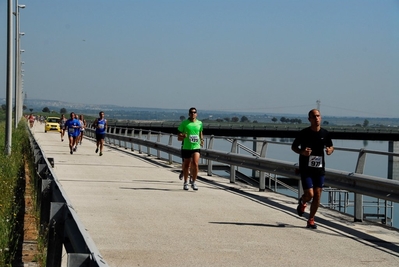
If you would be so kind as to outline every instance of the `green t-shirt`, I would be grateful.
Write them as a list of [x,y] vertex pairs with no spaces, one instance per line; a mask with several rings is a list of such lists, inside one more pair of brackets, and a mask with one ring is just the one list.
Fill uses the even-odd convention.
[[188,119],[186,120],[185,120],[179,125],[178,130],[179,132],[184,133],[187,135],[184,139],[183,142],[183,149],[187,150],[191,150],[200,149],[201,147],[201,142],[200,138],[201,138],[200,134],[203,130],[203,126],[201,121],[197,120],[193,122]]

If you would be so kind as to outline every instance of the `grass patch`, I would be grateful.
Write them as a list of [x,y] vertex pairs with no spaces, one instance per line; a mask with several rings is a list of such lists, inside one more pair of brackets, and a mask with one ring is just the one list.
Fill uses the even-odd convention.
[[5,144],[5,124],[4,121],[0,124],[0,196],[0,266],[11,266],[16,254],[18,247],[18,242],[21,237],[21,228],[23,225],[18,220],[19,214],[23,205],[24,197],[24,163],[25,155],[29,154],[30,149],[28,135],[25,122],[21,121],[17,129],[13,129],[12,138],[11,155],[6,155]]

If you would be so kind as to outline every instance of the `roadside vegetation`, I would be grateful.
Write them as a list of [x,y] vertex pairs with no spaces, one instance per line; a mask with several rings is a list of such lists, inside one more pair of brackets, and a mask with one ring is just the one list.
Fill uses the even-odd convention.
[[[24,217],[28,209],[32,211],[30,224],[37,224],[39,211],[35,206],[27,207],[25,201],[26,173],[35,174],[28,134],[26,127],[26,123],[23,119],[19,124],[17,129],[12,128],[12,139],[11,154],[6,156],[5,141],[5,133],[6,131],[5,116],[4,112],[0,112],[0,147],[1,151],[0,156],[0,266],[10,267],[21,261],[22,257],[22,243],[24,240]],[[44,258],[44,247],[42,247],[40,253],[35,253],[33,261],[37,262],[39,267]],[[29,195],[35,196],[33,190]],[[31,177],[30,184],[35,178]],[[35,199],[32,204],[36,203]]]
[[21,209],[23,205],[24,197],[24,156],[29,148],[29,143],[27,134],[23,123],[20,124],[17,130],[13,131],[12,138],[12,152],[9,156],[5,154],[5,124],[3,120],[0,124],[0,148],[2,152],[0,155],[0,237],[0,266],[11,266],[17,251],[21,233],[21,228],[23,225],[18,221]]

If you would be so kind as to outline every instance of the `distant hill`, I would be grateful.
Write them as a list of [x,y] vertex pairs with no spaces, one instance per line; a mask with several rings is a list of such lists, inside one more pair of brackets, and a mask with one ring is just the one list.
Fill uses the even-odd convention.
[[[104,111],[107,118],[131,120],[177,121],[179,121],[181,116],[187,117],[187,109],[168,109],[152,108],[130,107],[126,107],[114,105],[103,104],[99,105],[95,104],[73,103],[57,100],[27,99],[23,103],[27,108],[24,112],[29,113],[31,108],[33,113],[41,112],[46,107],[54,112],[59,113],[62,108],[66,109],[68,114],[70,112],[81,113],[90,116],[97,116],[99,111]],[[306,114],[293,114],[273,113],[267,114],[261,113],[239,112],[224,111],[204,110],[199,111],[199,119],[204,121],[211,120],[222,120],[229,119],[236,117],[240,119],[244,116],[251,122],[268,123],[272,123],[272,119],[276,118],[279,124],[282,117],[292,119],[300,119],[303,123],[307,123],[307,119]],[[363,125],[364,121],[368,120],[370,127],[377,127],[380,125],[395,127],[399,127],[399,118],[377,118],[355,117],[345,117],[323,116],[323,121],[327,121],[331,125],[354,125],[358,124]],[[5,99],[0,99],[0,104],[5,105]]]

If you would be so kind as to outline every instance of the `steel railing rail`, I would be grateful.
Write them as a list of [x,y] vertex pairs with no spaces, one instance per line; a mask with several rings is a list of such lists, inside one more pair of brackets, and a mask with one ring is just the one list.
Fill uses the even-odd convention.
[[40,221],[42,235],[47,231],[47,259],[46,266],[59,267],[62,265],[62,249],[64,245],[67,255],[67,267],[81,266],[94,267],[108,267],[78,216],[66,194],[52,170],[52,159],[46,157],[40,146],[36,141],[30,129],[29,130],[30,136],[29,136],[31,147],[33,154],[36,171],[39,178],[37,182],[37,199],[40,210]]
[[[354,221],[363,221],[363,200],[359,196],[364,195],[399,203],[399,181],[395,180],[389,180],[384,178],[366,175],[362,174],[364,166],[365,156],[365,152],[374,152],[377,154],[399,156],[399,154],[395,153],[372,151],[361,149],[349,149],[343,148],[340,150],[355,152],[359,152],[358,164],[356,172],[349,172],[331,169],[326,169],[326,176],[325,185],[355,193],[355,208]],[[227,152],[204,148],[201,151],[201,158],[208,160],[208,175],[212,175],[212,163],[213,161],[230,165],[232,170],[236,167],[240,167],[278,175],[298,180],[299,184],[300,178],[297,173],[298,167],[296,163],[264,158],[266,157],[264,151],[259,154],[263,156],[253,155],[242,155],[235,153],[237,151]],[[133,144],[140,146],[139,152],[141,152],[141,146],[147,147],[147,153],[150,154],[150,149],[155,149],[159,159],[159,151],[169,154],[169,163],[172,163],[172,155],[179,157],[181,156],[180,148],[172,146],[172,140],[177,135],[159,132],[153,135],[158,135],[169,136],[168,144],[161,144],[159,136],[157,141],[150,141],[149,136],[153,134],[150,130],[140,129],[132,129],[132,136],[127,135],[127,129],[123,131],[119,129],[118,132],[124,132],[124,135],[112,133],[117,131],[114,129],[106,136],[110,144],[111,140],[118,141],[120,146],[122,141],[125,145],[130,142],[130,146],[133,150]],[[235,172],[230,171],[230,182],[235,184]],[[87,136],[95,137],[95,130],[88,128]],[[260,179],[259,189],[264,191],[264,184]],[[229,136],[233,141],[233,147],[237,145],[237,140]],[[137,138],[133,135],[136,131],[139,133]],[[143,138],[143,131],[147,136]],[[209,141],[212,142],[213,135]],[[297,195],[300,196],[300,190]],[[268,141],[263,142],[268,144]]]
[[[272,131],[296,132],[302,129],[305,126],[296,124],[289,125],[285,124],[274,124],[252,123],[243,123],[239,122],[233,123],[206,122],[202,124],[207,131],[218,130],[235,130],[235,129],[243,131],[267,131],[274,132]],[[334,135],[339,136],[342,134],[349,136],[345,133],[361,134],[363,136],[372,136],[372,134],[376,134],[377,138],[376,140],[380,140],[378,137],[386,136],[381,140],[398,140],[399,128],[395,127],[366,127],[344,126],[334,126],[324,125],[323,128],[325,128]],[[110,119],[107,126],[119,128],[153,129],[163,130],[163,131],[177,128],[181,122],[165,121],[146,121],[120,120]]]
[[[210,123],[203,123],[209,129],[232,129],[236,128],[241,129],[248,129],[255,130],[272,129],[276,130],[278,129],[282,129],[290,131],[299,131],[304,127],[300,125],[271,124],[267,124],[241,123],[223,123],[214,122]],[[129,128],[144,129],[152,127],[177,128],[181,122],[168,122],[156,121],[152,122],[128,120],[119,120],[110,119],[108,122],[108,126],[124,128],[127,127]],[[399,134],[399,128],[389,127],[378,128],[366,127],[342,126],[332,126],[324,125],[323,127],[333,132],[336,131],[342,131],[364,133],[386,133]]]

